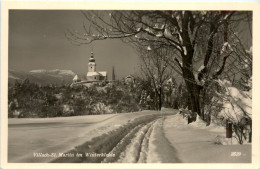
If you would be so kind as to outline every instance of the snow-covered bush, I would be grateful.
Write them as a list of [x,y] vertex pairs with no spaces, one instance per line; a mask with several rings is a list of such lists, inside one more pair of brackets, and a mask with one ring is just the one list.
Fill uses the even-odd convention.
[[68,105],[63,105],[63,111],[62,115],[65,116],[69,116],[74,115],[74,110],[72,106]]
[[92,114],[102,114],[113,113],[113,110],[111,110],[110,106],[107,106],[103,103],[98,103],[93,106]]
[[[220,90],[215,92],[211,99],[211,104],[206,106],[205,107],[204,111],[207,112],[211,112],[211,116],[215,117],[212,119],[221,119],[217,122],[222,122],[223,125],[225,121],[227,121],[232,122],[233,126],[233,130],[239,143],[242,144],[243,140],[247,139],[247,138],[246,134],[251,132],[251,127],[250,127],[252,120],[252,90],[246,91],[239,90],[239,89],[233,86],[232,86],[231,82],[230,82],[226,80],[217,80],[216,83],[220,88]],[[251,89],[252,86],[250,86],[252,84],[250,79],[248,84]]]
[[224,87],[225,87],[225,94],[223,100],[223,108],[219,114],[221,116],[222,116],[230,121],[234,123],[239,123],[243,118],[250,119],[252,118],[252,94],[251,90],[249,91],[242,91],[238,89],[235,87],[230,86],[230,82],[226,81],[220,81],[219,79],[219,83]]

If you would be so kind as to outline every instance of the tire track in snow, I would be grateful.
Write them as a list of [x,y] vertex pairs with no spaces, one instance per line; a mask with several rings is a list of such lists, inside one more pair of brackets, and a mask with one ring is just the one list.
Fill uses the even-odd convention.
[[142,155],[141,156],[143,141],[147,133],[155,121],[153,121],[144,126],[138,131],[133,139],[132,139],[130,144],[128,145],[127,146],[124,152],[121,153],[120,156],[119,160],[116,162],[127,163],[135,163],[139,161],[140,157],[145,158],[144,156],[146,153]]
[[121,152],[121,153],[118,160],[116,161],[119,163],[177,163],[181,162],[177,156],[177,152],[174,147],[171,146],[169,142],[164,135],[163,127],[164,119],[166,117],[164,117],[153,121],[144,126],[139,128],[134,137],[132,138],[131,143],[126,146],[125,151]]
[[[118,151],[126,150],[125,149],[124,145],[128,142],[128,139],[131,139],[132,135],[138,131],[142,126],[143,125],[139,125],[137,126],[122,139],[110,152],[111,154],[115,154],[119,152]],[[102,163],[113,162],[114,162],[114,159],[112,158],[113,159],[109,158],[105,158],[102,162]]]
[[145,163],[147,158],[148,149],[149,141],[150,136],[153,129],[153,124],[155,123],[153,123],[148,130],[145,135],[143,141],[142,139],[142,143],[140,151],[140,155],[138,161],[138,163]]

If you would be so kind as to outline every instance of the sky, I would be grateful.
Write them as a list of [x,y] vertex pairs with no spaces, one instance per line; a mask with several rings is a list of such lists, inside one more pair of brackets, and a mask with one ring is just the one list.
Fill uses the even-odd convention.
[[112,40],[98,41],[88,45],[77,46],[70,43],[67,39],[64,34],[68,29],[73,30],[82,29],[82,23],[84,22],[84,18],[80,11],[66,10],[19,10],[10,10],[9,13],[9,69],[20,71],[28,71],[38,69],[45,69],[49,70],[56,69],[71,70],[77,74],[86,74],[88,69],[88,60],[90,56],[90,52],[93,50],[97,66],[97,71],[107,71],[109,80],[111,78],[112,68],[114,65],[116,77],[121,78],[134,73],[138,70],[138,57],[134,49],[120,40]]
[[[108,79],[111,79],[112,67],[114,66],[117,79],[120,79],[129,75],[132,74],[138,73],[139,67],[139,59],[134,49],[125,43],[118,39],[114,40],[107,40],[97,41],[88,45],[77,46],[70,43],[70,41],[66,38],[64,33],[68,30],[83,30],[83,22],[86,23],[84,17],[80,11],[70,10],[10,10],[9,15],[9,69],[20,71],[28,71],[38,69],[45,69],[49,70],[56,69],[71,70],[77,74],[82,75],[86,75],[88,68],[88,60],[90,56],[90,52],[93,50],[97,66],[97,71],[108,71]],[[237,28],[242,39],[251,39],[249,33],[248,24],[242,24]],[[252,42],[250,40],[248,46],[248,50]]]

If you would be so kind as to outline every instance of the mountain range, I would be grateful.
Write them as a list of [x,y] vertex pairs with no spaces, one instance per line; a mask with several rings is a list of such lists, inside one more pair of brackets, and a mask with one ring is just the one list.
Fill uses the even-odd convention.
[[29,79],[29,81],[35,83],[43,85],[52,84],[60,85],[67,84],[71,84],[72,82],[73,77],[76,75],[73,71],[69,70],[62,70],[58,69],[52,70],[39,69],[37,70],[32,70],[28,72],[25,72],[13,70],[9,70],[8,73],[8,83],[10,84],[14,84],[16,80],[17,81],[22,81],[26,79]]

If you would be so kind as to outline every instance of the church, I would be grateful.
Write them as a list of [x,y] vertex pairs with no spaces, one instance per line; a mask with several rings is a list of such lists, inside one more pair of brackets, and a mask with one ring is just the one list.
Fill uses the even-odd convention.
[[96,66],[97,66],[95,62],[94,54],[95,53],[91,52],[91,57],[89,59],[88,67],[88,71],[83,81],[80,79],[78,75],[75,75],[74,79],[73,77],[73,84],[82,84],[86,83],[99,82],[106,81],[107,79],[107,72],[105,71],[98,71],[96,70]]
[[96,65],[93,52],[91,52],[91,56],[89,60],[88,67],[88,72],[86,76],[87,81],[102,81],[107,80],[107,73],[106,71],[102,71],[100,72],[96,71]]

